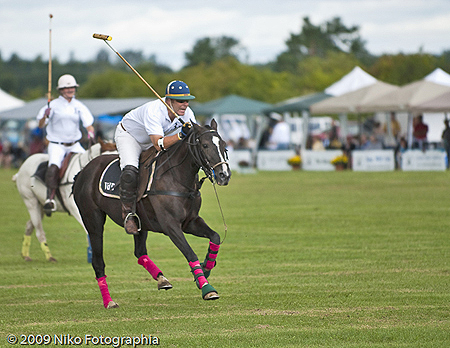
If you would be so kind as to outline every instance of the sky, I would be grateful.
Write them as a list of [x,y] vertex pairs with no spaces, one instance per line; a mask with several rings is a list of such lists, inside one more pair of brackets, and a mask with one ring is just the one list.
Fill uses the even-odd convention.
[[51,27],[51,51],[53,57],[64,63],[71,57],[81,61],[93,60],[101,49],[110,50],[110,58],[115,56],[103,41],[91,38],[94,32],[112,36],[111,44],[119,53],[129,50],[140,51],[147,57],[154,54],[158,62],[177,70],[185,65],[185,52],[190,52],[197,40],[207,37],[229,36],[238,40],[243,48],[242,55],[243,61],[251,64],[272,62],[286,48],[285,42],[291,35],[300,33],[304,17],[308,16],[315,26],[339,16],[346,27],[359,25],[361,38],[366,41],[366,48],[373,54],[417,53],[420,49],[427,53],[439,54],[450,49],[450,0],[224,0],[155,1],[147,0],[70,1],[40,0],[0,0],[0,52],[3,60],[7,60],[13,52],[23,59],[31,60],[40,55],[44,61],[48,60],[50,47],[49,32]]

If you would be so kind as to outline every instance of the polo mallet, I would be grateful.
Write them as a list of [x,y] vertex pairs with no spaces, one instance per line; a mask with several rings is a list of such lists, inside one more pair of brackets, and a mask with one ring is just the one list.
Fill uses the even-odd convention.
[[112,37],[107,35],[94,33],[93,38],[102,40],[108,45],[110,49],[118,55],[125,63],[141,80],[155,95],[175,116],[175,117],[179,118],[179,116],[159,95],[151,86],[133,67],[121,54],[110,45],[108,41],[112,41]]
[[52,82],[52,61],[51,42],[51,35],[52,31],[51,26],[51,21],[53,17],[53,15],[51,14],[49,14],[49,51],[48,70],[48,92],[47,96],[48,102],[48,107],[50,107],[51,96]]

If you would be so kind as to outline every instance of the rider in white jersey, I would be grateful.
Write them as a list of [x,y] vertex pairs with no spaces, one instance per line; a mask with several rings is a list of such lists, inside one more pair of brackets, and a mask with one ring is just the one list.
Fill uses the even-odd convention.
[[122,216],[124,220],[125,231],[130,234],[139,234],[139,219],[136,213],[136,204],[138,180],[139,157],[142,152],[153,146],[160,151],[168,148],[188,135],[192,130],[192,123],[196,123],[194,113],[189,107],[189,101],[195,98],[190,92],[189,88],[183,81],[174,80],[167,85],[164,101],[178,114],[177,118],[159,99],[147,103],[127,113],[117,127],[115,134],[115,141],[119,155],[121,172],[120,183],[120,197],[122,205]]
[[41,108],[37,116],[40,128],[46,127],[46,137],[49,143],[48,148],[49,161],[45,179],[47,187],[47,199],[44,205],[44,211],[49,217],[56,208],[54,197],[59,184],[59,172],[65,155],[70,152],[77,153],[83,153],[85,150],[78,141],[82,138],[82,133],[80,129],[80,121],[87,131],[90,139],[94,138],[93,116],[87,107],[75,98],[76,87],[79,87],[73,75],[64,74],[59,78],[57,87],[60,95],[57,99],[51,101],[48,105]]

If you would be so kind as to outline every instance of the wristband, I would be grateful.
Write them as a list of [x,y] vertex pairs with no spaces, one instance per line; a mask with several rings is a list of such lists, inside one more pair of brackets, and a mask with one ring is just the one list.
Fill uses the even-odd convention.
[[164,138],[163,137],[159,139],[158,139],[157,143],[161,150],[165,150],[163,142],[164,142]]

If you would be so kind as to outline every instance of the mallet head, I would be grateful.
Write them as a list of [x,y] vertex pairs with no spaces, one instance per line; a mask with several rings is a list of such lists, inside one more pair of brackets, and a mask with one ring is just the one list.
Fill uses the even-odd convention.
[[93,33],[93,38],[98,39],[110,41],[112,40],[112,37],[108,35],[100,34]]

